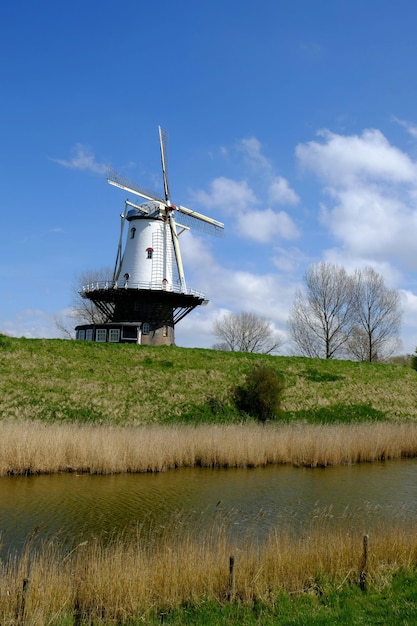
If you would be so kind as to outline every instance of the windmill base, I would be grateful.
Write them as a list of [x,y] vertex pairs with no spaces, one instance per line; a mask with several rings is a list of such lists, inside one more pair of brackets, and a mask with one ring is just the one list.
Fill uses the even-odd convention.
[[116,288],[109,287],[105,284],[96,283],[83,288],[81,296],[92,301],[107,321],[102,323],[80,325],[76,327],[76,339],[100,342],[123,343],[132,343],[157,346],[174,344],[174,326],[196,307],[207,303],[202,293],[191,291],[186,293],[170,291],[164,289]]
[[174,326],[170,324],[165,324],[162,326],[151,328],[149,324],[125,322],[118,323],[113,322],[109,323],[105,323],[78,325],[75,329],[77,340],[84,340],[102,343],[129,343],[133,344],[155,346],[170,345],[174,345]]

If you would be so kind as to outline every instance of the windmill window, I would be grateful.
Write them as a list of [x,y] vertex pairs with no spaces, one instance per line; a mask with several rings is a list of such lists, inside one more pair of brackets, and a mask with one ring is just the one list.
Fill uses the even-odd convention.
[[150,259],[152,259],[153,255],[153,248],[147,248],[146,250],[147,254],[147,258]]
[[109,342],[119,342],[120,340],[120,329],[109,329]]
[[150,326],[149,323],[145,322],[144,322],[142,326],[142,334],[146,335],[149,334],[150,330]]
[[91,341],[92,341],[93,337],[93,329],[87,329],[86,332],[86,340]]
[[76,336],[77,339],[80,340],[84,340],[85,338],[85,330],[78,330]]
[[96,342],[106,342],[107,337],[107,333],[106,329],[97,329],[96,332]]
[[130,239],[133,239],[135,236],[136,228],[134,227],[133,226],[130,230]]
[[135,326],[123,326],[122,329],[122,339],[126,339],[133,340],[131,339],[137,340],[137,327]]

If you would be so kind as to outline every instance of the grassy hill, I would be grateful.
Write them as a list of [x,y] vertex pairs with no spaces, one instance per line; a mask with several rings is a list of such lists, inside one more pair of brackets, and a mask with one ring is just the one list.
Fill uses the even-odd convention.
[[183,422],[236,422],[242,419],[231,401],[231,391],[257,363],[266,364],[282,374],[285,384],[282,419],[289,421],[323,422],[327,423],[372,420],[417,421],[417,372],[405,365],[389,364],[375,364],[224,352],[211,350],[170,347],[144,347],[135,345],[15,338],[0,335],[0,419],[16,418],[126,425]]

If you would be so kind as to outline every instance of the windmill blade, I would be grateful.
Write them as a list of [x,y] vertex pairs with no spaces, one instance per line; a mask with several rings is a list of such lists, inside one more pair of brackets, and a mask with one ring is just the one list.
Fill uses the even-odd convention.
[[164,199],[156,193],[148,190],[140,186],[119,174],[113,170],[108,170],[107,177],[108,183],[139,196],[151,201],[156,201],[165,203]]
[[170,206],[170,194],[168,181],[167,164],[167,133],[159,125],[158,130],[159,128],[160,147],[162,168],[164,188],[165,198],[166,203]]
[[179,244],[178,238],[178,234],[176,229],[176,225],[173,211],[171,211],[168,216],[172,237],[175,255],[177,263],[179,277],[181,285],[183,291],[186,292],[186,286],[183,266],[181,254]]
[[177,231],[178,236],[182,234],[182,232],[191,230],[190,229],[190,227],[176,221],[175,223],[177,228],[178,227],[181,229],[178,233]]
[[134,204],[128,200],[126,200],[125,203],[126,206],[129,206],[144,214],[149,214],[149,210],[143,205],[142,206]]
[[123,258],[122,252],[122,248],[123,232],[126,218],[127,214],[127,209],[128,201],[125,202],[125,207],[124,211],[120,215],[121,220],[120,227],[120,233],[118,247],[117,252],[113,274],[113,282],[116,282],[118,279]]
[[182,206],[175,207],[182,214],[180,219],[190,227],[203,232],[221,237],[224,235],[224,224],[221,222]]
[[187,208],[183,206],[179,206],[178,205],[177,210],[183,213],[200,220],[204,221],[217,227],[221,229],[224,229],[224,224],[214,219]]

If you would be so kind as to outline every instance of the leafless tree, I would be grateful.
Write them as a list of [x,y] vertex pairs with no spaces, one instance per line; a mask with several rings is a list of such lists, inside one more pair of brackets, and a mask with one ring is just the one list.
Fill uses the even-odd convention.
[[231,350],[229,345],[225,342],[221,342],[213,344],[212,349],[214,350],[225,351],[229,351]]
[[377,361],[389,357],[400,347],[399,334],[401,323],[400,299],[397,290],[386,288],[383,277],[370,267],[355,271],[350,277],[342,267],[322,262],[309,268],[305,276],[306,292],[298,291],[289,318],[289,332],[297,348],[302,354],[310,357],[331,358],[346,356],[362,361]]
[[269,354],[277,351],[284,343],[284,337],[278,332],[274,330],[271,324],[268,320],[253,313],[244,312],[239,314],[233,313],[228,313],[216,320],[213,326],[213,331],[216,337],[222,341],[212,347],[218,349],[224,349],[232,351],[251,352]]
[[306,293],[299,290],[296,294],[293,306],[290,312],[288,325],[290,334],[298,350],[305,356],[330,359],[343,355],[352,327],[352,283],[351,279],[343,268],[329,263],[323,262],[310,266],[305,275]]
[[402,316],[400,306],[400,298],[397,290],[386,287],[383,277],[370,267],[360,270],[355,270],[353,277],[353,307],[355,315],[355,325],[348,341],[348,349],[352,356],[358,360],[372,362],[382,360],[390,356],[400,347],[399,334]]
[[81,324],[94,324],[106,322],[108,320],[100,309],[91,300],[81,297],[82,287],[91,283],[109,280],[113,273],[111,269],[105,268],[98,270],[87,270],[76,275],[74,278],[72,289],[72,300],[67,313],[64,317],[55,317],[55,324],[63,338],[74,338],[74,327]]

